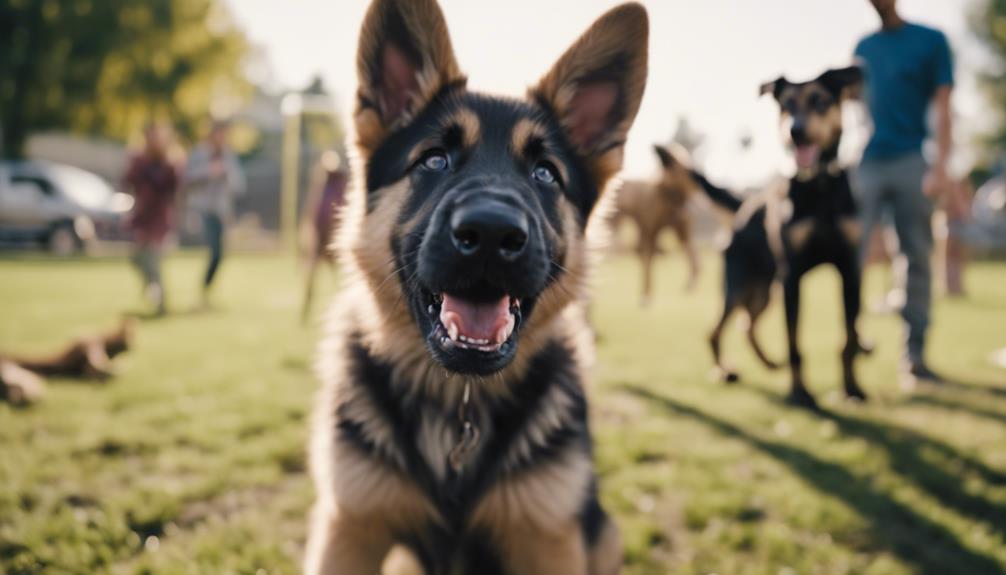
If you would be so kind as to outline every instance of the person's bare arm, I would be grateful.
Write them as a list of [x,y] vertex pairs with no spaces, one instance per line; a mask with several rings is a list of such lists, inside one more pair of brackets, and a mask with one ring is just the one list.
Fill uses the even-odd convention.
[[946,85],[938,88],[933,99],[936,116],[936,134],[937,152],[924,189],[927,196],[935,198],[943,194],[947,189],[948,183],[947,169],[952,149],[952,135],[953,125],[951,104],[952,86]]

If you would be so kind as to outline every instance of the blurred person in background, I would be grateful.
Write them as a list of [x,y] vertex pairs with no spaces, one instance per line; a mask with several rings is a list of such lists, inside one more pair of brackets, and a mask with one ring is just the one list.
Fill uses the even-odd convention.
[[334,256],[331,247],[334,237],[338,219],[338,215],[346,200],[345,196],[348,180],[348,173],[338,153],[332,149],[322,154],[313,178],[306,204],[305,214],[301,221],[301,241],[302,253],[307,257],[307,272],[304,299],[302,305],[302,321],[309,319],[317,268],[323,262],[333,266]]
[[[933,236],[931,222],[934,202],[948,187],[947,167],[952,145],[951,94],[954,81],[951,50],[944,34],[936,30],[904,21],[897,12],[897,0],[870,0],[880,17],[883,28],[860,41],[855,50],[856,59],[865,69],[867,81],[865,101],[875,127],[857,174],[863,224],[863,259],[867,253],[872,229],[887,206],[892,210],[900,248],[908,263],[905,304],[901,311],[906,328],[906,346],[903,365],[912,382],[920,380],[939,382],[940,378],[927,366],[924,355],[927,331],[930,323]],[[930,166],[921,152],[927,136],[927,116],[931,106],[936,110],[936,154]]]
[[143,148],[130,159],[123,181],[124,190],[133,195],[135,200],[128,222],[135,244],[133,261],[139,270],[143,279],[145,296],[154,307],[158,315],[163,315],[166,310],[165,297],[161,271],[164,243],[174,226],[176,196],[180,180],[180,171],[169,155],[170,130],[158,123],[151,123],[145,128]]
[[204,237],[210,253],[207,267],[204,273],[200,306],[204,309],[209,308],[209,292],[222,260],[227,225],[233,218],[235,198],[245,192],[245,178],[237,157],[228,146],[228,123],[214,120],[205,142],[194,148],[189,156],[186,171],[186,202],[200,217]]

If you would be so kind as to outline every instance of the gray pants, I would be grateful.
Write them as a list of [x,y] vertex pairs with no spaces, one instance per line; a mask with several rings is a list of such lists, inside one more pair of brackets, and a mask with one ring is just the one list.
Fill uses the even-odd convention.
[[860,252],[861,262],[865,262],[872,230],[880,222],[882,212],[886,209],[892,213],[901,252],[907,261],[906,303],[902,311],[906,329],[906,351],[909,361],[923,362],[926,331],[930,323],[931,293],[931,257],[933,242],[931,221],[934,202],[923,194],[922,183],[929,166],[921,154],[910,154],[889,160],[864,160],[858,169],[857,179],[863,227],[862,243]]
[[133,262],[141,274],[145,288],[151,285],[161,285],[161,269],[162,251],[159,246],[145,245],[137,248],[133,255]]

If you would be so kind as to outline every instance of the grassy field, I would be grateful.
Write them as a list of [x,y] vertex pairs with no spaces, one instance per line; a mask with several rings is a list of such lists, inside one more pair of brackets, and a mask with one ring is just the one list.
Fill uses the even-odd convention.
[[[637,306],[638,264],[624,257],[613,258],[600,270],[593,314],[600,336],[592,400],[604,500],[624,530],[629,574],[990,574],[1006,572],[1006,372],[988,366],[988,353],[1006,345],[1006,264],[975,264],[968,273],[969,299],[938,302],[931,347],[934,367],[961,381],[950,389],[900,391],[896,368],[900,329],[894,316],[867,316],[862,330],[877,342],[877,352],[860,363],[861,382],[874,400],[864,407],[843,402],[839,394],[840,309],[836,274],[825,269],[807,278],[802,335],[809,382],[828,412],[818,417],[783,405],[787,375],[761,370],[734,327],[725,347],[745,379],[732,388],[711,382],[705,335],[717,312],[719,263],[709,255],[700,289],[687,295],[679,258],[661,261],[654,305],[643,311]],[[303,467],[306,421],[316,384],[310,372],[316,333],[298,325],[298,274],[291,259],[244,256],[225,262],[216,312],[186,313],[195,301],[201,259],[184,254],[170,259],[166,270],[174,315],[141,323],[136,350],[118,362],[122,374],[106,385],[53,381],[44,403],[22,411],[0,405],[0,573],[293,573],[297,569],[305,533],[305,512],[313,495]],[[0,350],[44,351],[71,335],[113,324],[117,316],[140,307],[137,280],[123,260],[59,261],[29,258],[0,260]],[[766,346],[780,358],[784,349],[781,311],[775,304],[762,326]],[[878,271],[869,276],[868,300],[880,293],[885,277]]]

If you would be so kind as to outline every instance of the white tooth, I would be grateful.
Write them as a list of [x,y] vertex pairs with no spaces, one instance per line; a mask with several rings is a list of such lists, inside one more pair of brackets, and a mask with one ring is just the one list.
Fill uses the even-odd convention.
[[447,327],[448,334],[452,340],[458,340],[459,336],[459,328],[454,321],[450,321]]

